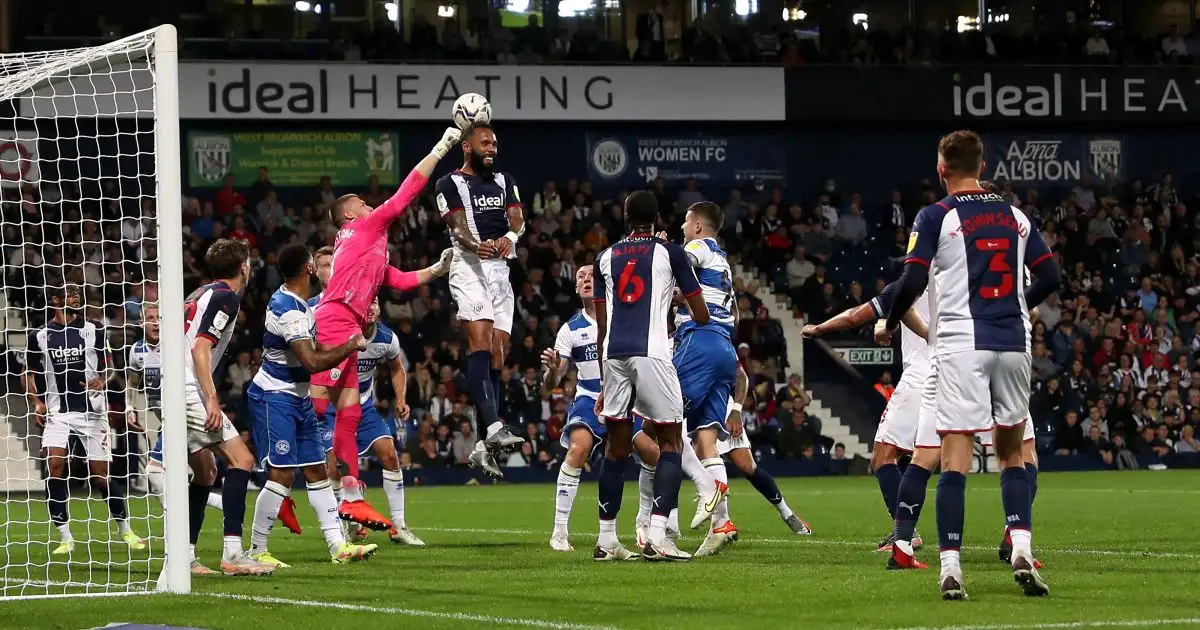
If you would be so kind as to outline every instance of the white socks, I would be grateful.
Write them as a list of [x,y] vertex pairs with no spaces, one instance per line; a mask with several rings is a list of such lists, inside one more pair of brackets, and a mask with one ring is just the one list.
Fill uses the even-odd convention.
[[1032,559],[1031,542],[1031,531],[1023,529],[1009,529],[1009,535],[1012,543],[1013,551],[1013,557],[1020,553]]
[[207,502],[207,506],[222,511],[223,513],[223,495],[215,492],[210,492]]
[[567,534],[571,511],[578,491],[582,469],[570,465],[564,462],[560,467],[557,481],[555,505],[554,534]]
[[165,469],[159,464],[152,462],[147,467],[146,474],[149,488],[151,492],[165,509],[165,502],[164,498],[165,486]]
[[639,499],[638,510],[635,523],[648,524],[650,521],[653,499],[653,487],[656,468],[642,463],[638,481]]
[[226,535],[223,540],[223,560],[231,560],[244,553],[241,536],[230,536]]
[[619,542],[616,531],[616,519],[612,520],[599,520],[599,529],[600,531],[597,543],[599,547],[606,549],[612,549],[618,546]]
[[118,531],[123,535],[129,533],[131,530],[130,526],[127,520],[114,519],[118,526]]
[[[327,479],[319,482],[306,484],[308,497],[315,513],[331,555],[335,555],[346,541],[342,531],[338,515],[338,504],[331,488],[331,482]],[[345,477],[343,481],[344,485],[346,480],[354,480],[350,477]],[[358,488],[356,479],[353,487]]]
[[710,496],[715,489],[715,484],[713,479],[700,461],[691,444],[690,440],[685,438],[682,443],[684,447],[681,455],[683,472],[695,483],[697,496]]
[[941,565],[940,572],[941,578],[951,574],[957,575],[961,575],[960,552],[957,550],[940,551],[940,563]]
[[69,523],[55,525],[60,534],[61,541],[65,543],[73,541],[73,537],[71,532]]
[[263,488],[256,498],[252,521],[250,554],[253,556],[267,552],[269,536],[275,524],[282,505],[290,493],[290,488],[274,481],[267,481]]
[[669,514],[667,526],[668,531],[677,535],[681,532],[678,517],[679,510],[675,507]]
[[785,500],[781,498],[780,502],[775,506],[779,513],[781,518],[785,520],[789,518],[795,514],[790,508]]
[[[364,500],[363,494],[362,485],[357,479],[351,476],[345,476],[341,478],[342,492],[342,500],[349,502],[361,501]],[[326,481],[321,483],[328,483],[328,479]],[[332,495],[332,489],[330,491]]]
[[[728,481],[727,472],[723,460],[719,457],[707,458],[701,462],[706,471],[710,474],[713,479],[727,485]],[[728,499],[726,498],[719,503],[714,511],[711,521],[711,528],[714,529],[723,525],[729,521]]]
[[344,497],[343,496],[341,480],[340,478],[334,479],[330,477],[331,487],[334,493],[336,499],[339,503],[343,501]]
[[649,534],[650,542],[656,547],[660,548],[666,543],[666,531],[668,520],[668,516],[662,515],[652,515],[650,521],[650,527]]
[[390,514],[394,528],[401,529],[406,528],[405,519],[404,476],[402,471],[396,471],[384,470],[382,474],[385,493],[390,507]]
[[492,437],[500,430],[505,426],[499,421],[495,421],[488,426],[486,432],[486,438],[490,439]]

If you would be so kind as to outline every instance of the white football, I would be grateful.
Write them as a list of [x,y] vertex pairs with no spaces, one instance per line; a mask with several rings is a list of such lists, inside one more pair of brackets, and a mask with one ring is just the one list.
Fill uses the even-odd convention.
[[478,122],[488,123],[491,119],[492,113],[491,105],[485,97],[477,93],[468,93],[460,96],[454,103],[452,109],[452,119],[457,128],[465,129],[472,124]]

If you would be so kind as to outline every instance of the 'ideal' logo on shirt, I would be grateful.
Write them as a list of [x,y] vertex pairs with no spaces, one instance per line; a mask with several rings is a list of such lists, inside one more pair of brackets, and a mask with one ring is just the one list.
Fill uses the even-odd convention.
[[480,195],[473,197],[472,201],[476,208],[480,210],[495,209],[501,208],[504,204],[503,196],[499,195]]
[[52,359],[60,361],[73,361],[82,359],[86,351],[83,347],[54,347],[49,349],[49,353]]

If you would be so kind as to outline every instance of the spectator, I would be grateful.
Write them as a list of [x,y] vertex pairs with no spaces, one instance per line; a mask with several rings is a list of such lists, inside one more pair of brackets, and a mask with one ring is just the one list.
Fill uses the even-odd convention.
[[267,190],[265,196],[256,205],[256,214],[260,225],[264,225],[271,221],[277,224],[283,221],[286,216],[285,208],[279,200],[278,195],[273,187]]
[[472,428],[472,421],[465,419],[458,422],[458,430],[454,433],[452,447],[456,465],[463,466],[467,464],[467,459],[474,447],[475,442],[477,441]]
[[861,214],[861,210],[856,200],[851,206],[848,213],[837,220],[835,231],[838,238],[844,245],[851,247],[858,247],[867,238],[867,225]]
[[1191,424],[1184,424],[1181,430],[1181,437],[1174,445],[1175,452],[1179,454],[1195,454],[1200,453],[1200,440],[1195,439],[1195,427]]
[[1067,411],[1062,425],[1057,429],[1054,447],[1057,455],[1069,455],[1076,454],[1083,445],[1084,438],[1083,433],[1078,421],[1077,413],[1073,409]]
[[890,371],[885,370],[880,377],[879,381],[875,384],[874,388],[885,400],[889,400],[894,392],[895,388],[892,382],[892,376]]

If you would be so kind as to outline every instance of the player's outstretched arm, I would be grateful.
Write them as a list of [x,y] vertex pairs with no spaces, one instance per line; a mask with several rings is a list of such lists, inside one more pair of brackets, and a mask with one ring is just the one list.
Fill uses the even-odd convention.
[[453,257],[453,248],[448,248],[441,253],[439,260],[429,267],[413,272],[403,271],[389,265],[385,271],[384,284],[390,288],[400,291],[407,291],[428,283],[448,273]]
[[802,336],[806,338],[816,338],[835,333],[854,329],[871,322],[875,321],[878,317],[870,302],[843,311],[831,318],[820,324],[803,326]]
[[541,353],[541,361],[544,367],[543,382],[543,394],[549,395],[552,391],[558,387],[568,371],[570,362],[562,356],[558,350],[554,348],[548,348]]
[[455,128],[447,128],[440,139],[431,150],[406,177],[395,194],[364,219],[367,225],[383,231],[396,219],[403,215],[408,206],[423,190],[437,165],[460,141],[461,131]]
[[311,338],[303,338],[292,341],[289,345],[303,367],[310,373],[316,373],[331,369],[336,366],[353,353],[365,349],[366,345],[361,334],[355,334],[347,342],[334,346],[317,345]]

